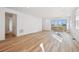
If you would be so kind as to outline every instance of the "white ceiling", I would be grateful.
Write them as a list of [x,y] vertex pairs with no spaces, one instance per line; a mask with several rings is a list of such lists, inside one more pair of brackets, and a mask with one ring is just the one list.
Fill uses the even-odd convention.
[[30,8],[24,7],[8,7],[10,8],[24,13],[29,14],[30,14],[37,17],[46,18],[59,17],[64,17],[72,15],[74,11],[76,8],[72,7],[28,7]]

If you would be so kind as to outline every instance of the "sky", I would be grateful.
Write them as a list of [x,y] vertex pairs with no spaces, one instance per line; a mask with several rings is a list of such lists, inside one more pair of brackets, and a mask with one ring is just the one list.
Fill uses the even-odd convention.
[[61,24],[66,24],[67,20],[66,22],[66,19],[55,19],[51,21],[52,24],[56,24],[59,25],[57,24],[63,25]]

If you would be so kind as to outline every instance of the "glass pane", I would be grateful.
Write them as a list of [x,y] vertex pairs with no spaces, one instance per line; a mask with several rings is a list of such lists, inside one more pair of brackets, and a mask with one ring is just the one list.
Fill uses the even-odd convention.
[[55,19],[51,21],[52,26],[51,24],[52,29],[58,30],[56,29],[62,30],[66,30],[67,24],[67,20],[65,19]]

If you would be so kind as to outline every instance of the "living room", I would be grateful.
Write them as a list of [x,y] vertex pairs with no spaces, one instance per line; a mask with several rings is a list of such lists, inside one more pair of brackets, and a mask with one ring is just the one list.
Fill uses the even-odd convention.
[[[78,25],[79,19],[79,8],[77,7],[29,7],[31,8],[23,7],[7,7],[9,8],[5,7],[6,8],[2,7],[0,9],[0,41],[1,39],[0,46],[0,51],[13,51],[11,52],[16,51],[16,52],[18,51],[35,52],[33,51],[38,52],[43,52],[41,51],[48,52],[62,52],[62,51],[66,52],[73,51],[71,52],[78,51],[79,51],[78,49],[79,45],[78,47],[78,41],[79,41],[78,37],[79,23]],[[76,44],[76,47],[75,44],[73,42],[74,40]],[[8,19],[10,20],[9,22]],[[8,22],[7,24],[7,20]],[[56,35],[53,35],[54,34]],[[73,48],[75,49],[72,49]]]

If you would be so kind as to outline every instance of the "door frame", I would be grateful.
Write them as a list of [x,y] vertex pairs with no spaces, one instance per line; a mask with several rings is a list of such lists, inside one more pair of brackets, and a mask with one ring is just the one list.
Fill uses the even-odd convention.
[[[12,14],[12,15],[16,17],[11,20],[14,20],[15,18],[15,24],[12,25],[13,28],[13,25],[16,25],[14,29],[15,29],[15,31],[14,35],[17,36],[17,14],[9,12],[5,12],[5,17],[6,17],[6,13]],[[6,21],[5,22],[5,35],[6,33]],[[6,18],[4,19],[6,20]]]

